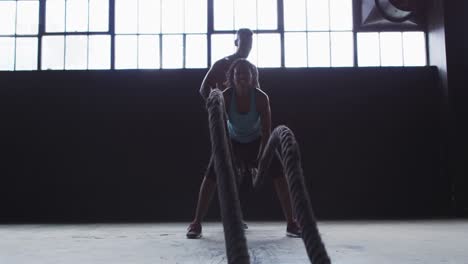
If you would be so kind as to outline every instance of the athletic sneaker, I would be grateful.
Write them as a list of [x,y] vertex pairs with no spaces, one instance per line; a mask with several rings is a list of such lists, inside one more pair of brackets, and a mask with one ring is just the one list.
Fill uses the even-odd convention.
[[201,238],[202,234],[202,227],[200,223],[191,223],[187,229],[187,235],[186,233],[187,238],[192,239],[197,239]]
[[288,223],[287,227],[286,234],[288,237],[301,237],[302,230],[301,229],[296,221],[291,222],[293,223]]
[[248,225],[243,221],[242,220],[242,225],[244,230],[247,230],[248,229]]

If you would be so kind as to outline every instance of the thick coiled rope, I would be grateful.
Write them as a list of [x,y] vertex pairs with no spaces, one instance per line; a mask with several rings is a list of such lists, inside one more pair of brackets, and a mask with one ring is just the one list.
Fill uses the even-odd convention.
[[207,100],[207,106],[209,117],[209,123],[212,148],[214,159],[214,168],[217,176],[218,190],[218,194],[224,231],[227,258],[229,264],[250,264],[247,243],[242,225],[242,214],[238,194],[233,164],[228,137],[226,131],[225,110],[222,92],[215,88],[210,94]]
[[254,175],[253,184],[255,188],[262,183],[264,179],[274,155],[277,150],[283,165],[283,169],[287,179],[290,193],[297,220],[302,228],[302,238],[304,242],[309,259],[314,264],[329,264],[331,262],[319,233],[314,214],[307,190],[305,184],[301,162],[299,147],[292,131],[287,127],[283,125],[274,129],[271,135],[260,160],[257,175]]

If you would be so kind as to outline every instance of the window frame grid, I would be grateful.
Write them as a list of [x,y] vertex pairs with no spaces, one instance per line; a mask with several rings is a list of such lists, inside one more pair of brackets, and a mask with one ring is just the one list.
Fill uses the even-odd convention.
[[[355,4],[355,0],[351,1],[351,10],[352,14],[351,27],[353,27],[349,30],[345,30],[341,29],[337,30],[331,30],[331,4],[328,0],[328,29],[308,29],[308,21],[309,17],[307,12],[308,8],[309,1],[305,0],[305,30],[284,30],[284,16],[282,16],[283,22],[282,34],[287,33],[304,33],[306,37],[306,65],[298,68],[339,68],[344,66],[332,66],[332,39],[331,37],[332,33],[348,32],[353,34],[353,60],[352,65],[343,67],[348,67],[353,68],[358,67],[357,60],[357,52],[356,39],[357,31],[355,30],[357,21],[356,19]],[[329,47],[329,66],[311,66],[309,62],[309,33],[328,33]],[[283,48],[281,53],[282,61],[281,68],[288,68],[285,64],[285,51]],[[284,37],[281,44],[284,46]],[[278,13],[284,13],[279,11],[278,9]],[[282,2],[284,0],[277,0]],[[284,7],[283,5],[283,9],[281,11],[283,11]]]
[[[66,50],[67,48],[66,37],[72,35],[86,35],[88,44],[87,53],[87,68],[89,68],[89,37],[93,35],[106,35],[110,37],[110,70],[116,70],[115,65],[115,37],[118,35],[159,35],[159,70],[165,70],[162,65],[163,59],[163,50],[162,39],[163,35],[182,35],[183,41],[183,56],[182,69],[186,69],[186,47],[187,35],[206,35],[206,51],[207,57],[206,62],[207,68],[211,67],[214,62],[211,55],[212,43],[212,35],[219,34],[235,34],[237,30],[214,30],[214,0],[206,0],[207,12],[207,28],[206,33],[164,33],[160,32],[156,34],[139,33],[133,34],[115,34],[115,12],[116,0],[108,0],[108,31],[89,31],[90,15],[90,0],[88,0],[88,12],[87,25],[88,31],[74,32],[67,32],[67,0],[64,0],[65,4],[64,9],[64,32],[46,32],[46,18],[47,12],[46,4],[47,0],[38,0],[39,6],[39,13],[38,34],[32,34],[18,35],[16,31],[17,27],[18,7],[18,2],[27,0],[14,0],[16,8],[15,13],[15,34],[5,35],[1,35],[1,37],[14,37],[15,49],[13,70],[16,70],[16,60],[17,38],[26,37],[36,37],[38,42],[37,59],[37,71],[44,71],[41,67],[42,61],[43,38],[46,36],[64,36],[64,57],[63,68],[65,71]],[[353,65],[349,67],[358,68],[358,51],[357,34],[363,32],[378,32],[380,37],[380,32],[397,32],[418,31],[424,33],[426,46],[425,55],[425,66],[429,64],[427,43],[428,39],[427,29],[423,28],[387,28],[377,31],[371,28],[359,28],[359,17],[361,10],[357,8],[358,0],[352,0],[352,23],[353,28],[350,30],[311,30],[307,29],[304,31],[285,31],[284,24],[284,0],[276,0],[277,22],[277,29],[256,29],[252,30],[255,34],[270,33],[275,33],[280,35],[281,64],[280,68],[285,68],[285,33],[290,32],[304,32],[307,37],[309,32],[327,32],[330,34],[333,32],[352,32],[353,38]],[[331,64],[331,50],[330,53],[330,68],[334,68]],[[258,25],[258,7],[257,12],[256,22]],[[162,0],[160,3],[161,7],[160,11],[162,14]],[[235,28],[235,16],[232,21]],[[309,60],[307,59],[307,67],[309,67]],[[306,13],[306,24],[308,17]],[[331,48],[331,37],[329,44]],[[309,52],[307,47],[307,58]],[[403,64],[401,67],[408,67]],[[305,2],[307,8],[308,1]],[[305,41],[308,42],[308,36]]]
[[[49,36],[64,36],[63,71],[73,71],[77,69],[66,69],[66,63],[67,55],[66,57],[67,47],[67,36],[86,36],[87,40],[86,57],[86,69],[78,69],[85,71],[91,70],[89,68],[89,42],[90,36],[99,35],[107,36],[107,35],[111,37],[111,48],[110,53],[113,49],[112,44],[112,35],[111,18],[113,13],[111,10],[116,0],[108,0],[109,13],[108,30],[106,31],[90,31],[90,0],[87,0],[87,31],[67,31],[67,2],[70,0],[64,0],[64,27],[63,31],[55,32],[46,32],[47,22],[46,18],[47,12],[47,0],[39,0],[39,31],[38,36],[39,40],[38,47],[38,70],[43,71],[49,71],[46,69],[42,69],[42,54],[43,38]],[[114,59],[111,52],[111,61],[109,70],[113,70],[112,60]],[[59,70],[54,70],[55,71],[61,71]]]
[[[13,66],[11,71],[20,71],[18,70],[17,69],[17,51],[17,39],[20,38],[36,38],[38,42],[38,50],[40,45],[41,21],[40,11],[43,0],[33,0],[35,1],[27,0],[9,0],[9,2],[14,2],[15,4],[15,11],[14,28],[15,26],[14,34],[0,34],[1,39],[2,38],[12,38],[14,39],[13,50]],[[38,4],[38,13],[39,11],[38,23],[37,27],[38,31],[37,34],[19,34],[17,33],[18,27],[18,2],[37,2]],[[40,60],[39,49],[37,52],[37,69],[32,71],[36,71],[41,69],[39,67],[40,63]]]
[[[137,23],[137,28],[136,33],[115,33],[115,0],[109,0],[109,10],[110,14],[109,19],[111,20],[109,24],[110,33],[111,37],[111,70],[121,70],[115,68],[115,37],[118,36],[129,35],[137,37],[137,66],[134,70],[139,70],[139,36],[143,35],[158,36],[159,40],[159,68],[150,70],[173,70],[163,68],[163,36],[172,35],[180,35],[182,38],[182,67],[179,69],[186,69],[186,43],[187,35],[202,35],[206,37],[207,45],[207,58],[206,63],[207,67],[211,67],[211,54],[208,52],[211,50],[210,27],[210,23],[213,27],[213,11],[208,4],[213,3],[213,0],[207,0],[207,11],[208,16],[206,28],[206,33],[188,33],[184,32],[180,33],[162,33],[162,20],[163,18],[161,14],[159,17],[160,21],[159,26],[159,33],[139,33],[139,23]],[[139,14],[139,0],[137,0],[137,18]],[[160,1],[160,13],[162,14],[162,1]],[[182,12],[185,14],[185,0],[184,3]],[[184,15],[182,23],[185,28],[185,17]]]

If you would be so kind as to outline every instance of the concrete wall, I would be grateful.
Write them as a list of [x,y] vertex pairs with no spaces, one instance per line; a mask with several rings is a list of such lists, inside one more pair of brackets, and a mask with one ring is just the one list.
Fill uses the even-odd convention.
[[[199,187],[210,153],[207,115],[197,90],[206,70],[175,70],[171,71],[15,72],[0,73],[0,112],[2,123],[0,131],[0,209],[0,221],[188,221],[192,218]],[[451,196],[449,178],[441,173],[441,101],[443,92],[440,87],[438,70],[433,67],[416,68],[271,69],[260,72],[262,86],[271,98],[273,125],[285,124],[292,128],[301,146],[304,170],[315,211],[319,219],[346,218],[414,217],[447,215]],[[282,219],[282,214],[269,180],[258,192],[242,191],[246,201],[244,212],[247,219]],[[219,219],[219,209],[216,201],[209,211],[208,219]]]

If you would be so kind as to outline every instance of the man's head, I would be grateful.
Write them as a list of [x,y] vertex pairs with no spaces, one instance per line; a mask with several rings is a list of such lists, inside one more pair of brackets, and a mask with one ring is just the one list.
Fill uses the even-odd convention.
[[241,58],[247,58],[252,48],[252,41],[253,33],[250,29],[246,28],[242,28],[237,31],[235,45],[237,48],[237,54],[239,54]]

